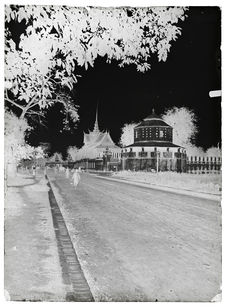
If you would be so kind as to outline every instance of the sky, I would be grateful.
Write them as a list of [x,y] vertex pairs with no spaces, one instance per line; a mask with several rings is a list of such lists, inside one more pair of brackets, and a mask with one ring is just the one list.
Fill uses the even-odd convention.
[[84,69],[79,69],[78,73],[82,76],[76,84],[72,94],[74,101],[79,107],[80,122],[70,131],[64,131],[61,124],[62,118],[58,106],[48,111],[46,126],[35,129],[28,139],[32,145],[36,145],[40,142],[51,142],[52,151],[65,152],[68,146],[82,146],[83,138],[83,133],[93,129],[96,114],[97,104],[100,130],[108,130],[114,142],[118,143],[122,127],[125,123],[138,122],[150,114],[153,107],[159,116],[167,109],[174,106],[181,107],[185,106],[193,110],[198,120],[198,134],[196,140],[196,146],[200,146],[206,149],[212,146],[217,146],[221,141],[221,98],[209,98],[209,91],[221,89],[220,62],[221,22],[221,13],[218,7],[189,7],[185,21],[178,23],[182,30],[182,35],[173,43],[166,62],[159,62],[154,54],[151,63],[151,70],[145,73],[137,72],[136,67],[132,65],[121,68],[114,62],[107,64],[105,58],[98,58],[95,62],[94,68]]

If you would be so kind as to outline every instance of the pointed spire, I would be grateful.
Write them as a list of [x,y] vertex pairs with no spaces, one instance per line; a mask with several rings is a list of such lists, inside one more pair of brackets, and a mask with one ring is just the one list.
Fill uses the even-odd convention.
[[99,132],[98,119],[98,103],[97,105],[96,114],[96,118],[94,126],[94,130],[92,131],[96,132]]

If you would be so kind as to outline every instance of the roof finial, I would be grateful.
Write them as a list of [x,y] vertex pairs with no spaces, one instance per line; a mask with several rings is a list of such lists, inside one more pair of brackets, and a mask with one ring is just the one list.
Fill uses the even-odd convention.
[[98,104],[97,102],[96,116],[96,118],[94,126],[94,131],[97,131],[95,132],[99,131],[98,120]]

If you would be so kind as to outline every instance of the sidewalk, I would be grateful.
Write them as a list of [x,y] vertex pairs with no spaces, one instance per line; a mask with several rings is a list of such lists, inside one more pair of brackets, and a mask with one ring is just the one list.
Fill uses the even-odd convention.
[[66,287],[63,282],[61,272],[56,241],[49,202],[47,182],[43,175],[39,175],[36,179],[28,175],[18,175],[14,178],[10,178],[8,182],[8,188],[5,200],[5,232],[4,236],[5,242],[5,268],[5,298],[14,301],[65,301],[66,291]]

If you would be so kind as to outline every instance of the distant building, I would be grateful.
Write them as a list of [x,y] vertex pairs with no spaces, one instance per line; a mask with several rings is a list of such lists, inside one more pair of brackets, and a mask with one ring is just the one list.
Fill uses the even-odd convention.
[[46,160],[46,165],[58,165],[63,164],[64,160],[63,162],[62,154],[60,153],[55,152],[53,155]]
[[123,148],[123,169],[142,170],[155,170],[160,171],[171,170],[182,171],[186,163],[186,156],[185,149],[182,147],[173,143],[173,128],[164,121],[163,121],[161,117],[155,114],[154,110],[153,108],[152,114],[147,117],[139,124],[134,128],[134,143]]
[[84,133],[84,146],[81,148],[86,150],[86,157],[84,158],[93,158],[102,157],[104,156],[106,151],[110,152],[112,157],[113,158],[117,158],[119,157],[119,153],[121,153],[121,148],[114,143],[109,133],[110,132],[104,131],[106,132],[100,131],[98,123],[98,115],[96,111],[96,118],[93,131],[89,131],[88,133]]
[[105,169],[109,170],[117,169],[120,161],[121,155],[121,148],[114,143],[111,137],[109,132],[105,131],[100,131],[98,123],[98,114],[96,111],[96,118],[93,130],[88,132],[89,133],[84,133],[84,145],[77,151],[75,155],[76,157],[76,161],[81,161],[75,164],[85,168]]

